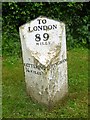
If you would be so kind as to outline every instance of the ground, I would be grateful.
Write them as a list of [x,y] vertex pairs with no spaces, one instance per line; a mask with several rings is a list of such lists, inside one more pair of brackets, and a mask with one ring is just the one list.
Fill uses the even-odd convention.
[[60,103],[57,104],[59,105],[55,107],[51,110],[50,110],[45,106],[36,102],[35,102],[27,95],[26,90],[25,81],[24,79],[23,64],[22,58],[19,58],[15,56],[3,57],[3,62],[2,67],[3,65],[2,74],[2,90],[3,88],[2,94],[3,92],[2,108],[3,114],[2,114],[4,118],[87,118],[88,116],[88,49],[84,48],[77,48],[70,50],[67,52],[68,64],[68,79],[69,91],[68,95],[66,99]]

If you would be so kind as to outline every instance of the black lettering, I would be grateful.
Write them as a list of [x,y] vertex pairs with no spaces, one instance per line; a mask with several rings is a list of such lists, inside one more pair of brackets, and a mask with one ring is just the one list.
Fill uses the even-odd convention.
[[45,26],[47,25],[43,26],[43,30],[47,30],[47,26]]
[[39,45],[39,43],[36,43],[36,45]]
[[43,19],[42,22],[44,25],[46,23],[46,19]]
[[41,21],[40,23],[41,19],[36,20],[39,21],[39,25],[41,23]]
[[30,67],[30,64],[28,63],[25,64],[26,67]]
[[38,42],[41,40],[40,35],[41,34],[36,34],[35,36],[36,38],[34,39]]
[[28,31],[30,32],[30,27],[28,27]]
[[42,26],[38,26],[38,31],[42,30]]
[[50,31],[52,29],[52,25],[49,25],[48,28]]
[[53,29],[57,29],[57,25],[53,25]]
[[37,21],[38,21],[40,25],[42,20],[43,25],[44,24],[46,23],[46,19],[42,19],[44,20],[38,19]]
[[35,27],[34,25],[33,30],[36,31],[38,30],[36,25]]
[[49,38],[49,34],[45,33],[44,32],[43,37],[44,39],[42,40],[47,41]]
[[26,72],[31,72],[28,70],[30,69],[26,67]]

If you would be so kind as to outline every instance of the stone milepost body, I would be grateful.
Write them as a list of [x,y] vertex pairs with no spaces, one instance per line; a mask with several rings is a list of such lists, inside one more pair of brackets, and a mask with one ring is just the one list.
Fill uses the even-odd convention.
[[21,40],[22,50],[24,66],[25,78],[26,86],[28,94],[33,98],[39,102],[42,103],[46,104],[48,106],[52,106],[56,103],[60,101],[64,97],[65,97],[68,92],[68,88],[67,71],[67,64],[66,45],[66,44],[65,24],[61,22],[60,22],[40,16],[36,19],[19,27],[20,36]]

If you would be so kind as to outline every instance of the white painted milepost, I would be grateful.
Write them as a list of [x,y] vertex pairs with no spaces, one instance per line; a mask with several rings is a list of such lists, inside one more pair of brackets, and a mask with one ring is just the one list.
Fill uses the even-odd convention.
[[19,29],[21,41],[22,48],[23,60],[25,75],[25,79],[27,91],[30,96],[36,100],[41,103],[43,103],[49,106],[53,106],[53,105],[61,100],[62,100],[62,98],[66,96],[68,92],[68,88],[67,69],[67,64],[66,45],[66,41],[65,24],[62,22],[60,22],[40,16],[36,19],[19,27]]

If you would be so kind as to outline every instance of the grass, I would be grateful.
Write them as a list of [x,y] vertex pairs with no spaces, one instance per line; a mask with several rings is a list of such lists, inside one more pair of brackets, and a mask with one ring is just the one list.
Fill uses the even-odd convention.
[[67,52],[68,60],[68,76],[69,92],[68,96],[65,101],[61,102],[63,103],[58,104],[58,107],[54,107],[50,112],[47,108],[47,107],[41,104],[35,102],[27,95],[26,90],[23,71],[22,58],[10,57],[3,58],[3,67],[2,71],[3,83],[2,87],[3,89],[3,99],[2,103],[3,107],[2,106],[3,114],[3,118],[87,118],[88,116],[88,49],[84,48],[76,48]]

